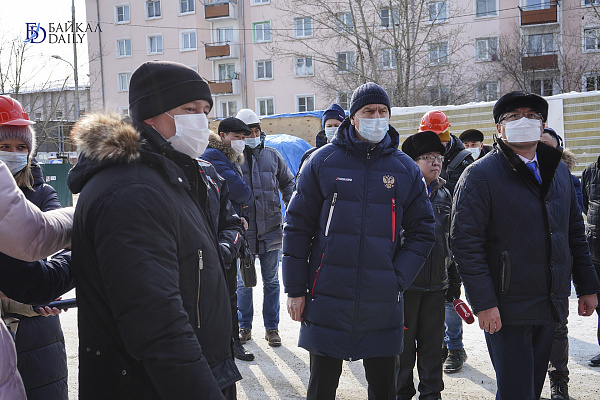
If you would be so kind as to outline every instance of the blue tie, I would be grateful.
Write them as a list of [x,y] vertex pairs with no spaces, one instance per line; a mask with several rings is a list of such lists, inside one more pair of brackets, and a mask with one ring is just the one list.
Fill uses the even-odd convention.
[[538,174],[535,161],[531,161],[531,162],[526,163],[526,165],[530,171],[531,171],[537,180],[540,185],[542,183],[540,175]]

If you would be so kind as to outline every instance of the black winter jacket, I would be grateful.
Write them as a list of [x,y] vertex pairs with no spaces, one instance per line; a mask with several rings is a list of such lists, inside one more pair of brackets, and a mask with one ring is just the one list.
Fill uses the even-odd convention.
[[[600,290],[600,283],[593,268],[584,232],[583,222],[567,166],[561,162],[561,152],[540,142],[537,147],[537,157],[542,181],[541,185],[519,157],[501,141],[495,150],[467,168],[460,180],[454,197],[451,232],[452,250],[470,302],[475,313],[495,307],[499,308],[503,325],[549,325],[567,318],[571,273],[578,296],[593,294]],[[571,271],[571,254],[573,259]]]
[[468,165],[475,162],[470,154],[465,157],[453,170],[449,170],[449,166],[452,162],[465,148],[461,140],[455,135],[451,134],[451,139],[447,146],[448,146],[444,156],[444,160],[442,166],[442,171],[440,175],[446,182],[445,187],[453,194],[456,185],[461,175]]
[[[13,315],[20,320],[15,342],[19,369],[26,391],[28,400],[55,400],[68,398],[67,367],[65,344],[59,317],[29,317]],[[0,261],[3,270],[24,267],[18,271],[6,271],[6,278],[1,279],[6,287],[4,293],[11,299],[25,303],[48,303],[72,288],[72,279],[70,272],[68,257],[59,257],[47,265],[58,270],[49,274],[55,276],[65,285],[60,285],[57,291],[53,281],[40,281],[33,276],[24,275],[24,271],[30,271],[29,266],[37,268],[45,262],[25,263],[2,254]],[[32,162],[31,169],[33,177],[33,191],[27,188],[22,188],[27,199],[44,211],[61,208],[57,194],[53,187],[44,183],[44,178],[38,163]]]
[[586,234],[593,260],[600,276],[600,170],[599,166],[600,162],[600,156],[597,161],[587,166],[583,172],[582,177],[582,184],[584,212],[587,217],[587,229]]
[[450,222],[450,216],[452,201],[452,197],[449,191],[444,187],[445,181],[441,178],[439,178],[431,183],[432,186],[429,195],[436,221],[435,226],[436,241],[423,266],[414,280],[411,286],[406,290],[425,291],[438,291],[446,289],[449,283],[448,276],[448,268],[452,263],[452,259],[449,244]]
[[229,297],[218,251],[217,230],[207,213],[211,189],[202,177],[196,161],[174,149],[154,130],[134,121],[135,126],[112,115],[93,114],[81,119],[72,132],[81,150],[78,164],[69,172],[68,183],[73,193],[80,193],[75,214],[73,230],[73,269],[78,290],[79,356],[79,396],[85,399],[179,399],[193,397],[210,399],[222,399],[221,390],[234,384],[240,377],[231,354],[231,315]]

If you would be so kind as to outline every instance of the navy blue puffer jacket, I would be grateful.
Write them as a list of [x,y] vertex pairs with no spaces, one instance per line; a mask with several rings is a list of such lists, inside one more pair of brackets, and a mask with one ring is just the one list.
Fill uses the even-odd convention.
[[[537,157],[542,181],[541,185],[519,157],[501,141],[496,149],[467,168],[459,180],[453,203],[451,237],[453,254],[465,286],[466,293],[475,313],[495,307],[499,308],[503,325],[549,325],[567,318],[571,273],[578,296],[594,294],[600,290],[600,284],[593,268],[584,232],[584,225],[567,166],[561,162],[561,152],[540,142],[537,148]],[[571,255],[573,260],[571,271]]]
[[403,312],[402,291],[408,288],[422,266],[435,241],[433,212],[421,173],[414,161],[398,149],[398,133],[391,126],[385,138],[374,147],[357,139],[354,129],[347,118],[340,127],[336,139],[313,153],[306,161],[300,172],[296,189],[288,207],[283,246],[283,280],[286,292],[292,297],[306,296],[306,304],[300,334],[299,345],[312,353],[350,360],[383,356],[388,357],[400,354],[403,338]]

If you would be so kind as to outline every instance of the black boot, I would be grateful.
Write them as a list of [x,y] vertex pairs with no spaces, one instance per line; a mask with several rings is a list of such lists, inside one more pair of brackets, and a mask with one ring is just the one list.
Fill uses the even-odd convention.
[[449,373],[454,373],[460,371],[464,363],[467,359],[467,355],[464,348],[454,350],[449,350],[447,359],[445,361],[443,367],[444,372]]
[[255,357],[254,354],[247,351],[239,340],[234,340],[233,351],[235,359],[236,358],[240,360],[247,361],[253,361]]
[[568,373],[562,372],[549,372],[550,383],[551,395],[551,400],[569,400],[570,398],[568,392],[568,384],[569,380]]

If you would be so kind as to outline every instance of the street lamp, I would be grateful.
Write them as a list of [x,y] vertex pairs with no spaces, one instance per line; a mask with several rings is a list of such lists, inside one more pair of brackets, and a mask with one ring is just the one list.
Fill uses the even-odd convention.
[[79,119],[80,113],[80,103],[79,99],[78,80],[78,76],[77,65],[72,64],[71,62],[65,59],[58,55],[52,55],[51,57],[65,62],[67,63],[73,68],[74,72],[75,94],[75,122]]

